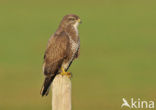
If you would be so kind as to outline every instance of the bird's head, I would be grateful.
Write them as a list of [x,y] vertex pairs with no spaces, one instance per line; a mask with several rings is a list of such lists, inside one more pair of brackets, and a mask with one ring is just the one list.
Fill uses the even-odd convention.
[[70,26],[78,27],[78,26],[81,22],[80,17],[74,14],[71,14],[64,16],[62,22],[61,20],[61,25],[66,28]]

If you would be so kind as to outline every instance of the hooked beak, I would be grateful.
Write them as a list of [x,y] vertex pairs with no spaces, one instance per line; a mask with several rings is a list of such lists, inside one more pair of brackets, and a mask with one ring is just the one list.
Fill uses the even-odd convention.
[[82,22],[80,19],[76,20],[79,21],[77,22],[81,24]]

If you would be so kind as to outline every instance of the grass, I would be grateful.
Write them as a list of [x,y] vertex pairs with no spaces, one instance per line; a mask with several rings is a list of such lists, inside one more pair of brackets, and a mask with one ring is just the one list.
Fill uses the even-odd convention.
[[55,32],[62,17],[69,13],[74,13],[79,15],[84,23],[79,28],[81,43],[81,54],[79,59],[73,63],[70,69],[74,75],[72,80],[73,86],[73,94],[72,98],[73,102],[73,110],[119,110],[122,102],[122,97],[131,98],[129,97],[138,98],[136,97],[154,100],[156,89],[155,87],[156,59],[155,43],[156,39],[156,28],[155,1],[137,0],[126,1],[124,0],[106,0],[102,1],[98,0],[90,1],[81,1],[83,0],[75,1],[70,0],[64,1],[52,1],[48,0],[44,1],[39,0],[29,1],[31,0],[24,1],[16,0],[10,1],[0,1],[0,60],[0,87],[1,85],[0,93],[0,110],[35,110],[33,109],[42,110],[51,110],[51,94],[47,97],[42,98],[39,93],[43,81],[42,68],[43,56],[47,41],[51,34]]

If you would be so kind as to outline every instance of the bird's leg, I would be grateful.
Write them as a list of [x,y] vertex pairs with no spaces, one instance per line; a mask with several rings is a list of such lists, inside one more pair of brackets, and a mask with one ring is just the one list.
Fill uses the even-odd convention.
[[61,71],[61,75],[67,75],[70,79],[71,77],[71,73],[70,72],[66,72],[63,67],[61,67],[62,73]]

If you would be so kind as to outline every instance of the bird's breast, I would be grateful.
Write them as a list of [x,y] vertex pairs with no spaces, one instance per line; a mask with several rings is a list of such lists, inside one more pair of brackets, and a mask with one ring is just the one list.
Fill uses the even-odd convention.
[[77,42],[75,41],[70,37],[69,36],[70,44],[70,51],[71,49],[70,54],[68,57],[69,58],[68,61],[65,61],[62,66],[63,66],[63,68],[67,69],[72,61],[73,61],[76,53],[77,52],[80,45],[80,41],[78,40]]
[[80,44],[79,39],[77,42],[75,41],[70,37],[70,44],[72,52],[72,53],[76,53],[78,49]]

